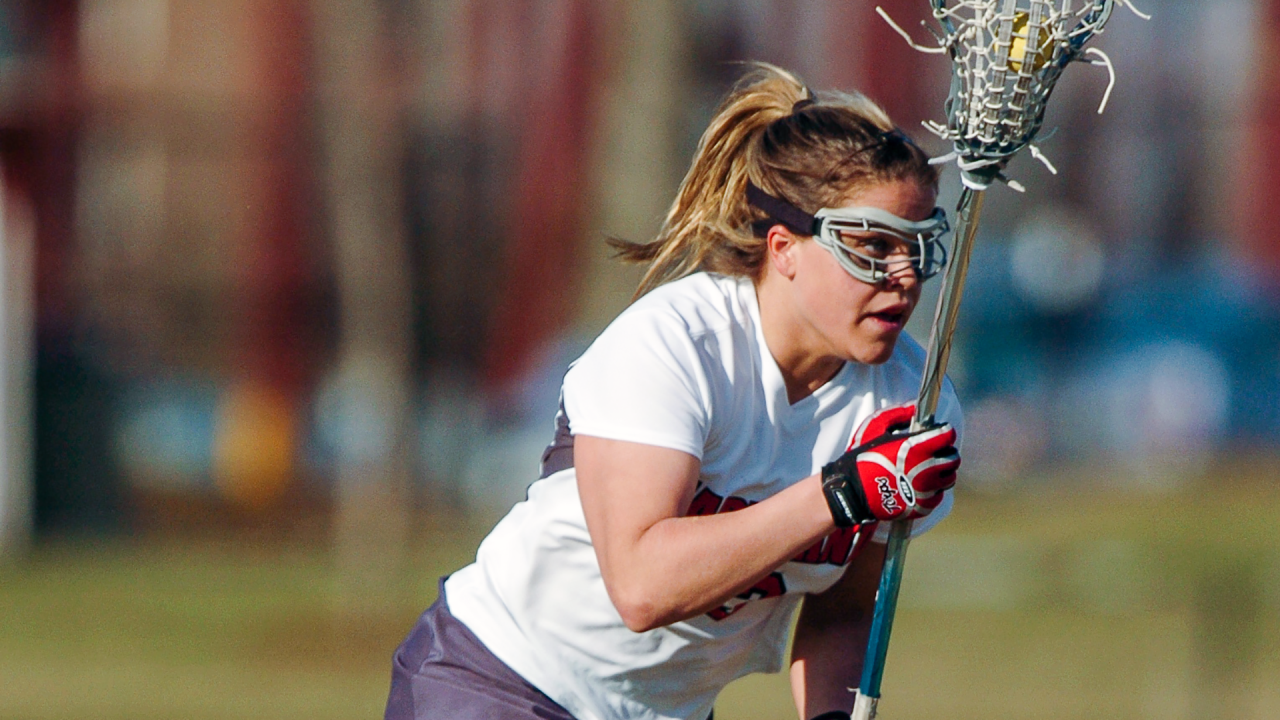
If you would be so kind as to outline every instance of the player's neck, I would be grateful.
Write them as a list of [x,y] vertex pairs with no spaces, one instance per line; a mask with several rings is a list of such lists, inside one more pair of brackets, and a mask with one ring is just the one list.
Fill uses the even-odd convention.
[[845,361],[823,346],[820,338],[796,313],[784,286],[767,274],[756,286],[762,332],[768,351],[773,358],[782,376],[787,392],[789,403],[794,404],[809,396],[832,379],[842,368]]

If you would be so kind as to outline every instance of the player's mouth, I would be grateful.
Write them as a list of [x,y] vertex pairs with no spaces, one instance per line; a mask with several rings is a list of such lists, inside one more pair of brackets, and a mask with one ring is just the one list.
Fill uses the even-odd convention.
[[871,320],[884,331],[900,331],[904,328],[909,317],[909,305],[903,304],[867,314],[867,318]]

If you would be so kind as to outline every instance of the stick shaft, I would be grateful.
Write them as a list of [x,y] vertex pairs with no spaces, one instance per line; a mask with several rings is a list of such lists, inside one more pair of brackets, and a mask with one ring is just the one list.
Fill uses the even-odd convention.
[[[951,343],[985,191],[965,188],[958,204],[956,241],[953,248],[953,257],[944,279],[944,286],[937,305],[928,346],[928,354],[913,425],[915,429],[932,421],[940,396],[949,356]],[[875,605],[867,651],[864,656],[863,672],[852,720],[870,720],[875,717],[887,652],[904,567],[906,550],[910,539],[911,520],[892,522],[885,561]]]
[[[905,550],[910,538],[911,522],[899,521],[892,524],[873,615],[866,653],[863,662],[863,672],[858,694],[876,700],[880,697],[880,688],[888,646],[905,559]],[[871,712],[866,718],[874,717],[875,702],[868,706]]]
[[957,239],[953,249],[953,259],[944,277],[944,284],[937,305],[927,348],[928,355],[920,389],[914,423],[918,427],[932,420],[939,400],[947,366],[955,327],[983,202],[986,191],[965,188],[958,203],[957,214]]

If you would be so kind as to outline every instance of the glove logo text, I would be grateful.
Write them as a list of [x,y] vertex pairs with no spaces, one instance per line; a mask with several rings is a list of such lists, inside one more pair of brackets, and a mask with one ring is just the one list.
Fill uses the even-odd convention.
[[877,487],[881,497],[881,503],[885,510],[890,513],[896,513],[902,509],[897,500],[897,493],[891,485],[889,476],[881,476],[876,478]]

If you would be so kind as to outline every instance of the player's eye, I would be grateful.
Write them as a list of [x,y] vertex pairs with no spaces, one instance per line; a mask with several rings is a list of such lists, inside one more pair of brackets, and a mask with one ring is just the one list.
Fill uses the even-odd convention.
[[894,255],[904,255],[910,253],[901,243],[879,234],[861,234],[843,233],[841,239],[842,243],[855,254],[871,260],[885,260]]

